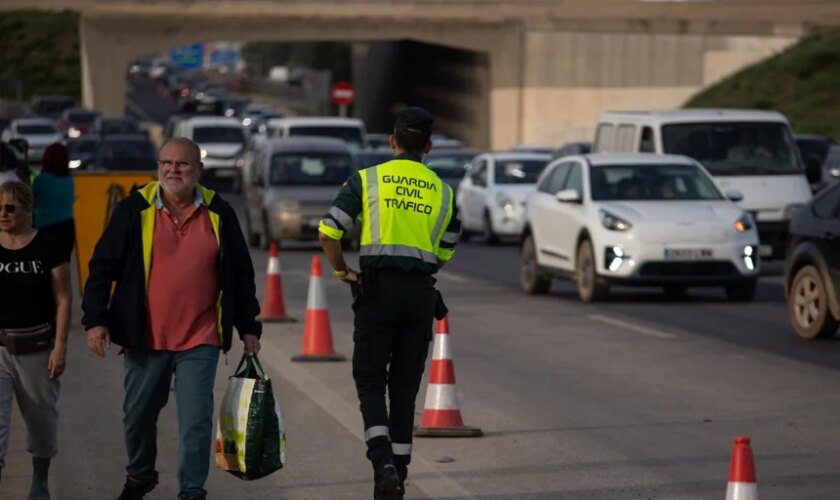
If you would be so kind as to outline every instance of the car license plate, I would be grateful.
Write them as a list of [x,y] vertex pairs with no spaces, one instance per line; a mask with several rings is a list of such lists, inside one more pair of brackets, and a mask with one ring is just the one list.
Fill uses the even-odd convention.
[[772,257],[773,253],[773,247],[770,245],[760,245],[759,248],[759,255],[764,258],[765,257]]
[[687,260],[708,259],[713,257],[713,251],[710,249],[672,249],[666,248],[664,252],[665,259],[676,260]]

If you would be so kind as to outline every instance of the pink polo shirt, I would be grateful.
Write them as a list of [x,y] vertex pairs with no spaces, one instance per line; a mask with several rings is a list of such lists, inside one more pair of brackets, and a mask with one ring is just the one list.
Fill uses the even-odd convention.
[[154,350],[183,351],[202,345],[221,345],[217,324],[216,302],[219,294],[218,260],[219,249],[206,205],[200,204],[189,218],[179,224],[169,212],[162,208],[157,208],[153,241],[148,292],[148,309],[150,333],[150,348]]

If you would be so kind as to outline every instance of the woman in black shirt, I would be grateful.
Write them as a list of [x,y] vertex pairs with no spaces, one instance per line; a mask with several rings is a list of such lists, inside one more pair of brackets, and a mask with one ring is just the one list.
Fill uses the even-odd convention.
[[41,233],[32,227],[33,199],[29,186],[20,182],[6,182],[0,186],[0,289],[4,298],[0,301],[0,474],[4,466],[11,421],[11,401],[16,397],[27,428],[27,445],[33,456],[33,476],[29,499],[49,499],[48,474],[51,459],[57,452],[59,378],[64,371],[71,302],[69,267],[66,255],[58,250],[58,245],[45,233]]

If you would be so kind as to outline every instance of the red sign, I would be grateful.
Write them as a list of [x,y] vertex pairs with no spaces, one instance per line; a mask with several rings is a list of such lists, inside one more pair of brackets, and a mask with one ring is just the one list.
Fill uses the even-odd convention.
[[352,104],[355,99],[355,91],[352,83],[348,82],[337,82],[332,86],[331,96],[333,103],[338,106],[346,106]]

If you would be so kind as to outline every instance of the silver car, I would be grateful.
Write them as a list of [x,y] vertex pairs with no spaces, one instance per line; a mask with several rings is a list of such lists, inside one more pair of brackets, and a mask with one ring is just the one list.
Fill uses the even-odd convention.
[[52,144],[64,141],[64,136],[59,130],[54,120],[46,118],[22,118],[12,121],[2,135],[2,140],[6,142],[12,139],[23,139],[27,141],[29,146],[28,158],[30,163],[40,164],[45,149]]
[[[314,137],[295,137],[281,139],[267,139],[254,144],[253,158],[247,163],[243,173],[243,188],[246,204],[246,233],[250,246],[267,248],[271,241],[317,241],[319,222],[329,209],[341,186],[357,170],[350,150],[345,142],[337,139]],[[349,241],[356,239],[358,230],[344,236]]]

